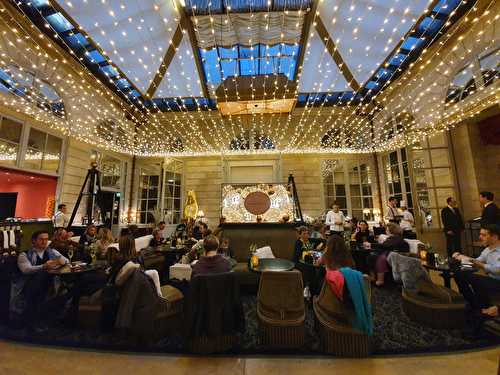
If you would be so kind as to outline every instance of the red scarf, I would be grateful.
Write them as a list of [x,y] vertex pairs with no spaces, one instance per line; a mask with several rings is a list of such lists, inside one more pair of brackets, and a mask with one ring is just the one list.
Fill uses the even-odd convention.
[[338,299],[342,301],[343,299],[343,292],[345,280],[343,274],[338,270],[329,270],[327,269],[325,278],[326,280],[329,284],[332,291],[337,297]]

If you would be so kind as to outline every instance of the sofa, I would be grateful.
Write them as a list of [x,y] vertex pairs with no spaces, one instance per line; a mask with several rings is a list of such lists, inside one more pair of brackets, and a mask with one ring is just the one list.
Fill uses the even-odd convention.
[[293,260],[295,242],[297,238],[294,224],[261,223],[262,224],[251,223],[231,224],[223,224],[219,237],[222,238],[227,238],[234,257],[237,263],[233,270],[236,274],[239,285],[246,286],[257,287],[259,283],[260,274],[251,271],[248,267],[248,263],[250,256],[249,248],[254,243],[257,247],[270,246],[275,257],[284,259]]

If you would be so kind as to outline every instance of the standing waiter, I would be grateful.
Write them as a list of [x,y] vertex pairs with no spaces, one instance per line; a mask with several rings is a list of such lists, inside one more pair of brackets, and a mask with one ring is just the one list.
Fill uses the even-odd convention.
[[67,214],[67,206],[64,204],[59,204],[57,210],[52,219],[54,227],[54,229],[61,228],[62,228],[66,229],[69,223],[70,218]]
[[464,224],[462,216],[458,208],[458,205],[455,199],[451,197],[448,197],[446,203],[447,201],[447,206],[441,210],[441,217],[443,225],[446,238],[448,256],[452,256],[453,253],[461,251],[461,235],[464,228]]

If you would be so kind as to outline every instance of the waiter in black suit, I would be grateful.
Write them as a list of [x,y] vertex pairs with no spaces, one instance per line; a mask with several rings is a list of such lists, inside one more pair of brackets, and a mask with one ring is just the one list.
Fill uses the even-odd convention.
[[461,234],[464,229],[464,224],[462,216],[458,208],[458,205],[455,199],[450,196],[447,200],[447,206],[441,210],[441,217],[443,225],[446,238],[447,246],[447,250],[448,256],[452,256],[453,253],[461,251]]
[[484,208],[482,213],[480,222],[481,226],[494,224],[496,225],[500,225],[500,210],[497,205],[493,202],[494,198],[494,194],[491,192],[484,191],[480,193],[479,201]]

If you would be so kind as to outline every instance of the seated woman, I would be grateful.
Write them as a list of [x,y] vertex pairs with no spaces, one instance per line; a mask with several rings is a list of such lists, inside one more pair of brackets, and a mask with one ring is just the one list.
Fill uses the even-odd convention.
[[354,327],[369,335],[373,334],[373,324],[371,308],[364,285],[363,276],[361,272],[352,269],[354,263],[349,250],[343,238],[336,234],[329,238],[325,252],[318,262],[324,264],[326,268],[325,282],[329,285],[330,289],[337,299],[347,305],[354,310],[354,318],[352,323]]
[[296,240],[293,261],[297,264],[302,259],[302,255],[303,251],[321,250],[322,246],[322,242],[315,244],[310,240],[310,233],[308,228],[304,226],[298,227],[298,239]]
[[78,242],[72,241],[68,235],[68,232],[63,228],[57,228],[54,232],[52,238],[50,246],[66,257],[68,256],[68,251],[71,247],[75,249],[78,247]]
[[114,239],[111,230],[103,227],[104,228],[100,228],[98,233],[96,242],[95,242],[97,250],[97,255],[98,259],[105,259],[106,257],[107,248],[114,242]]
[[[116,273],[115,282],[118,286],[123,285],[123,284],[131,273],[136,269],[140,268],[140,264],[137,261],[138,255],[135,246],[135,240],[132,236],[126,235],[120,237],[119,242],[120,261],[115,264],[112,268],[112,273]],[[143,272],[151,278],[154,283],[157,292],[160,297],[162,296],[159,274],[157,270],[147,270]]]
[[159,229],[155,229],[152,234],[153,236],[154,237],[150,240],[149,247],[151,247],[155,248],[164,244],[166,239],[162,238],[162,233]]
[[231,264],[228,259],[217,253],[219,246],[219,242],[216,236],[210,235],[203,240],[203,244],[204,254],[192,268],[192,277],[198,274],[210,274],[223,273],[231,271]]
[[325,265],[327,270],[337,270],[343,267],[353,267],[354,262],[344,240],[341,236],[337,235],[332,235],[329,239],[326,246],[326,250],[318,261],[316,265]]
[[367,242],[371,243],[374,242],[374,237],[369,228],[368,223],[364,220],[358,221],[358,225],[356,230],[353,234],[351,238],[352,240],[356,241],[357,246],[358,248],[362,248],[364,243]]
[[387,257],[391,251],[400,252],[409,252],[409,244],[402,238],[402,230],[398,224],[394,223],[388,223],[386,227],[386,233],[388,237],[382,244],[372,244],[368,247],[376,251],[370,255],[369,263],[371,270],[371,277],[375,282],[378,287],[384,285],[385,273],[389,271],[389,266],[387,261]]

